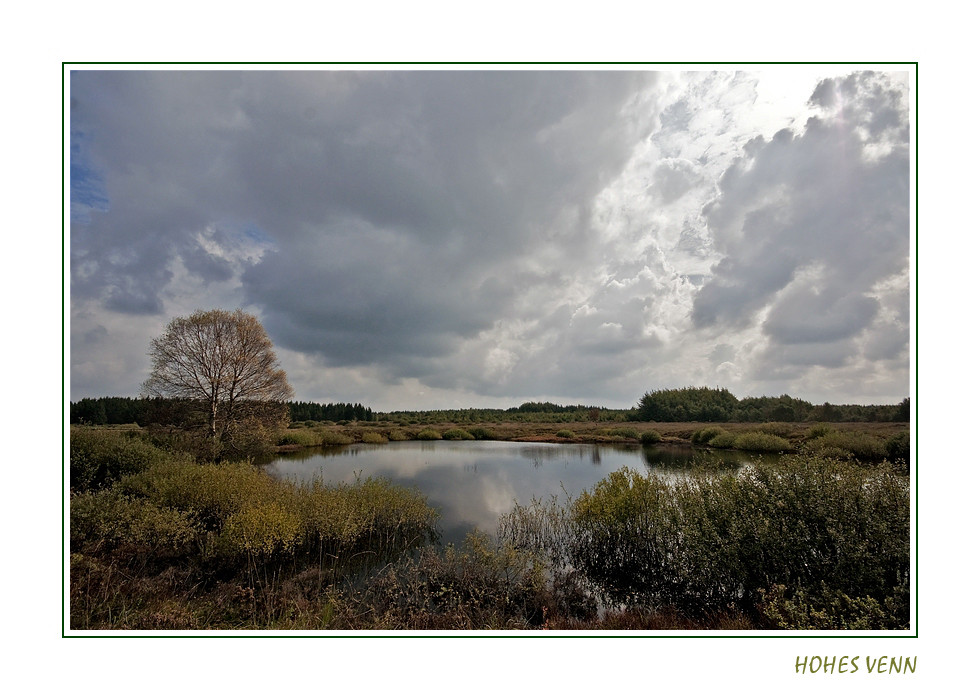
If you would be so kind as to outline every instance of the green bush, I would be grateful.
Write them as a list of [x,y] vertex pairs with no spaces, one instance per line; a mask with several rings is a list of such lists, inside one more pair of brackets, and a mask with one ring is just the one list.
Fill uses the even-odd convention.
[[876,436],[854,431],[841,432],[837,431],[832,431],[822,436],[811,440],[807,444],[807,449],[816,454],[845,451],[859,460],[876,462],[888,459],[888,447],[885,440]]
[[354,438],[344,433],[329,430],[323,432],[322,437],[321,444],[325,446],[340,446],[352,444],[354,442]]
[[362,433],[361,440],[362,442],[370,444],[383,444],[388,442],[387,438],[376,432],[370,431]]
[[290,429],[281,433],[275,443],[280,446],[287,446],[291,445],[308,447],[322,445],[323,438],[322,434],[314,430],[301,428],[299,429]]
[[792,449],[790,443],[785,439],[776,435],[764,432],[747,432],[736,435],[733,447],[736,449],[755,452],[787,452]]
[[567,429],[563,429],[556,432],[556,436],[560,438],[567,439],[573,439],[576,437],[575,433],[571,430]]
[[693,444],[708,444],[713,438],[726,432],[722,427],[712,426],[695,431],[692,435],[691,440]]
[[830,590],[824,583],[813,588],[789,592],[786,586],[778,584],[763,594],[761,608],[769,627],[792,630],[864,630],[903,629],[908,627],[910,618],[908,587],[897,587],[893,595],[885,597],[882,602],[871,596],[852,597],[839,590]]
[[432,429],[424,429],[418,433],[416,437],[419,440],[437,440],[442,439],[442,436],[436,431]]
[[159,559],[185,552],[197,534],[194,519],[189,514],[142,500],[130,498],[113,488],[74,495],[70,502],[70,541],[72,551],[78,552],[84,550],[89,553],[107,553],[125,545],[131,553],[151,554]]
[[496,434],[492,429],[483,427],[475,427],[469,431],[476,440],[496,440],[497,438]]
[[403,431],[398,429],[391,429],[388,434],[388,440],[393,441],[404,441],[409,440],[409,436]]
[[643,432],[640,436],[641,443],[646,445],[658,443],[662,441],[662,436],[656,431],[652,430],[648,430]]
[[807,432],[805,437],[808,439],[812,439],[822,437],[835,430],[830,425],[823,423],[811,427]]
[[390,556],[435,540],[438,513],[428,505],[424,496],[416,489],[394,485],[386,479],[369,478],[350,484],[326,485],[321,482],[308,483],[297,489],[298,509],[302,514],[307,550],[318,554],[327,553],[334,557],[352,556],[360,552],[372,551],[379,555]]
[[151,466],[171,460],[171,455],[147,442],[144,438],[104,429],[72,428],[70,434],[69,446],[70,456],[70,485],[73,490],[102,489],[124,476],[141,472]]
[[736,436],[735,434],[724,430],[707,440],[707,444],[711,447],[723,449],[730,449],[734,447]]
[[441,552],[431,548],[424,549],[419,558],[404,558],[396,565],[385,569],[370,580],[367,587],[360,594],[358,614],[369,616],[369,626],[384,629],[516,629],[541,628],[549,604],[553,606],[543,566],[533,555],[513,547],[494,544],[485,533],[475,532],[467,536],[465,543],[459,547],[451,546]]
[[277,501],[260,502],[246,504],[239,510],[229,516],[221,529],[219,546],[232,556],[256,557],[265,559],[278,555],[292,555],[301,540],[302,532],[302,519],[296,512]]
[[[580,572],[595,595],[610,605],[671,606],[688,614],[702,615],[734,605],[756,610],[766,601],[760,593],[781,585],[810,596],[824,586],[845,604],[843,595],[856,602],[845,616],[857,626],[861,610],[868,610],[870,624],[907,627],[910,532],[909,480],[886,464],[874,468],[813,457],[785,456],[775,465],[762,465],[733,472],[699,472],[684,480],[667,480],[655,474],[641,474],[625,469],[610,475],[567,505],[532,503],[501,519],[501,541],[548,555],[555,569]],[[892,617],[877,617],[868,599],[887,613]]]
[[886,442],[886,448],[888,459],[895,461],[904,461],[906,465],[910,465],[911,461],[911,452],[910,435],[908,431],[904,431],[888,438]]
[[188,460],[161,464],[121,480],[117,486],[121,493],[189,514],[206,530],[218,531],[231,515],[251,504],[271,500],[278,489],[284,488],[284,484],[273,479],[269,474],[248,462],[235,462],[216,464],[197,464]]
[[453,428],[446,430],[442,435],[443,440],[472,440],[476,438],[469,432],[460,428]]
[[757,430],[760,432],[785,438],[790,437],[793,433],[793,426],[784,422],[769,422],[759,425]]

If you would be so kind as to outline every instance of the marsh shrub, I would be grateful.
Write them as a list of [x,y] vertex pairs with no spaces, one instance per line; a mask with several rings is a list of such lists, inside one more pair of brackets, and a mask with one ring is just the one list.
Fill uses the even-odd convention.
[[611,604],[672,606],[696,615],[736,604],[752,608],[762,603],[759,593],[783,584],[793,597],[798,590],[808,594],[823,585],[853,599],[870,597],[885,608],[907,596],[910,570],[909,481],[888,465],[872,468],[811,457],[786,456],[777,465],[762,465],[733,472],[698,473],[684,480],[671,481],[625,469],[612,474],[566,505],[534,503],[501,520],[501,536],[509,543],[547,553],[556,569],[580,571],[597,597]]
[[805,437],[808,439],[812,439],[824,436],[835,430],[829,425],[822,423],[811,427],[807,432]]
[[475,439],[474,435],[464,429],[458,428],[452,428],[447,430],[442,434],[442,438],[446,440],[471,440]]
[[757,452],[787,452],[792,449],[790,444],[786,439],[773,434],[762,432],[745,432],[737,435],[733,445],[736,449]]
[[723,449],[730,449],[734,447],[736,436],[735,434],[724,430],[707,440],[707,444],[711,447]]
[[363,433],[361,437],[362,442],[370,444],[380,444],[387,443],[388,439],[377,432],[369,431]]
[[128,549],[161,558],[185,551],[196,535],[194,519],[188,514],[141,500],[131,498],[112,488],[100,491],[83,493],[70,498],[70,541],[72,551],[108,553],[125,544]]
[[388,434],[388,439],[391,441],[405,441],[410,439],[408,435],[404,431],[397,429],[391,429]]
[[483,427],[474,427],[469,432],[473,435],[474,439],[481,440],[493,440],[497,439],[496,433],[492,429]]
[[760,432],[785,438],[790,437],[793,433],[793,426],[784,422],[767,422],[758,426],[757,430]]
[[247,505],[270,500],[282,486],[264,471],[248,462],[236,462],[217,464],[198,464],[188,461],[177,461],[155,466],[143,472],[121,480],[118,486],[122,493],[147,500],[161,506],[193,515],[205,530],[219,530],[230,516]]
[[643,432],[640,436],[641,443],[646,445],[658,443],[662,441],[662,436],[656,431],[652,430],[648,430]]
[[623,437],[631,439],[639,439],[640,435],[639,431],[635,428],[631,427],[617,427],[609,431],[609,435]]
[[153,465],[172,460],[171,454],[152,445],[141,437],[125,434],[118,431],[99,429],[73,428],[70,433],[70,485],[73,490],[82,490],[103,488],[124,476],[141,472]]
[[726,432],[724,429],[716,426],[711,426],[696,431],[692,434],[691,441],[695,444],[708,444],[713,438]]
[[442,439],[442,436],[436,431],[432,429],[423,429],[417,434],[416,438],[419,440],[437,440]]
[[395,485],[385,479],[369,478],[349,484],[326,485],[321,482],[307,483],[298,488],[298,508],[302,514],[306,541],[305,547],[308,554],[319,557],[325,553],[335,558],[349,557],[362,552],[371,551],[380,556],[388,557],[435,541],[438,535],[436,527],[438,513],[427,504],[425,497],[416,489]]
[[426,548],[418,558],[403,558],[394,566],[388,567],[371,579],[367,587],[359,595],[357,614],[368,616],[369,626],[387,629],[524,629],[542,626],[544,610],[550,601],[543,564],[530,553],[510,546],[494,544],[485,533],[473,532],[460,547],[451,546],[442,551]]
[[325,446],[340,446],[352,444],[355,439],[343,432],[326,430],[322,434],[321,444]]
[[199,541],[204,557],[219,556],[226,558],[251,557],[265,560],[283,555],[301,555],[318,559],[327,553],[338,559],[366,551],[385,556],[436,541],[438,515],[419,491],[372,478],[334,485],[315,482],[299,485],[277,479],[248,463],[199,465],[189,460],[158,465],[123,479],[104,493],[77,496],[72,499],[72,549],[127,540],[171,546],[187,542],[192,533]]
[[835,453],[845,451],[859,460],[876,462],[888,459],[888,447],[886,441],[879,437],[855,431],[832,431],[808,442],[806,446],[809,451],[818,454],[830,452]]
[[572,430],[566,429],[562,429],[556,432],[557,437],[565,439],[573,439],[577,436],[575,434]]
[[219,545],[233,556],[243,556],[266,559],[278,555],[291,555],[301,540],[302,530],[302,519],[296,512],[275,501],[267,501],[248,504],[228,517],[221,530]]
[[291,445],[300,446],[317,446],[322,444],[323,438],[322,434],[314,430],[301,428],[287,430],[279,435],[276,441],[277,446],[287,446]]
[[904,461],[906,465],[910,465],[911,461],[911,454],[910,433],[907,431],[903,431],[888,438],[886,442],[886,448],[888,459],[895,461]]
[[839,590],[832,590],[822,583],[812,588],[788,593],[786,586],[776,585],[762,595],[761,612],[771,628],[798,630],[864,630],[903,629],[909,627],[910,615],[910,601],[907,588],[897,587],[892,595],[880,601],[870,596],[852,597]]

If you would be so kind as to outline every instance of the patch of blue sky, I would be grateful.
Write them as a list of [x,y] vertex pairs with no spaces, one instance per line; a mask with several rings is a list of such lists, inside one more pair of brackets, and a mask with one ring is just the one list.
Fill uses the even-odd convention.
[[84,134],[73,131],[71,135],[69,172],[70,178],[70,213],[72,222],[81,223],[89,223],[91,211],[107,212],[110,207],[110,202],[101,173],[89,162],[84,144]]
[[240,228],[241,234],[248,240],[258,244],[263,248],[278,248],[275,238],[263,230],[253,224],[248,223]]

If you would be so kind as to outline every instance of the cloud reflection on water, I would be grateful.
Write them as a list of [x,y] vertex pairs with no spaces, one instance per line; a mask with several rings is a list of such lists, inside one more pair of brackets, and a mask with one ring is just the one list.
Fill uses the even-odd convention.
[[[375,445],[358,444],[342,447],[325,448],[281,455],[267,466],[271,473],[300,481],[318,478],[330,483],[347,482],[371,476],[387,478],[398,484],[417,487],[440,512],[443,543],[458,542],[475,527],[494,534],[499,516],[518,504],[527,504],[534,498],[576,496],[609,474],[625,466],[643,472],[651,471],[676,477],[679,469],[689,464],[694,454],[690,448],[657,446],[529,443],[480,441],[476,442],[410,441]],[[731,461],[726,466],[737,466],[738,461]]]

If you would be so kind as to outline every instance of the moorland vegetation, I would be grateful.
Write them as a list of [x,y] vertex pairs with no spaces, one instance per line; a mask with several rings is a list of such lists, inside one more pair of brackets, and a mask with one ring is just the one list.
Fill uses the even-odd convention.
[[[71,630],[622,629],[908,629],[911,623],[910,405],[861,407],[814,405],[788,396],[737,400],[728,390],[702,387],[647,392],[630,411],[530,402],[514,409],[375,413],[358,404],[322,405],[286,403],[292,393],[262,326],[249,314],[215,310],[175,319],[151,345],[153,368],[142,399],[86,399],[72,404],[67,483],[69,490],[69,623]],[[338,484],[277,480],[254,461],[268,451],[407,440],[536,440],[639,443],[682,442],[708,449],[737,449],[781,454],[777,461],[721,472],[701,464],[679,480],[622,469],[579,495],[516,506],[501,517],[496,533],[473,531],[463,545],[440,546],[439,515],[420,491],[374,477]]]
[[[502,518],[497,533],[473,532],[462,545],[440,547],[438,515],[421,493],[378,478],[333,484],[279,481],[250,461],[202,461],[143,430],[75,427],[70,436],[70,624],[72,629],[248,630],[439,629],[906,629],[910,623],[910,509],[908,469],[902,460],[858,460],[838,427],[814,426],[795,452],[775,463],[732,474],[696,468],[687,480],[673,481],[624,469],[577,497],[516,507]],[[408,439],[455,439],[427,427]]]

